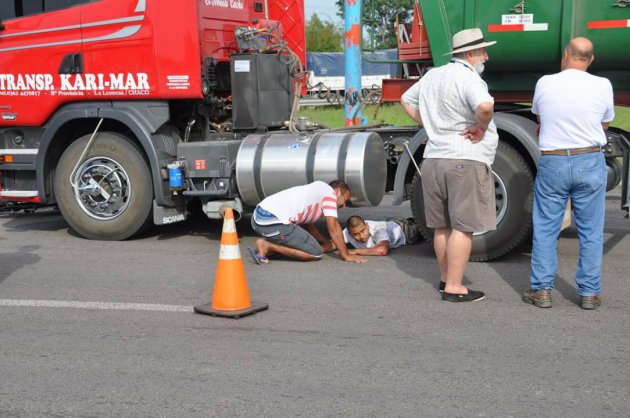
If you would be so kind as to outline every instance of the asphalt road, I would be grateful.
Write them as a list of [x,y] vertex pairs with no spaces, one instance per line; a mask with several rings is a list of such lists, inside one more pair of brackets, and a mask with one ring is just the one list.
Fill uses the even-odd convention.
[[[630,413],[630,329],[628,272],[630,268],[630,220],[623,218],[616,195],[608,199],[604,268],[604,305],[597,311],[580,310],[573,277],[577,256],[576,230],[565,231],[559,241],[560,265],[552,309],[539,309],[521,302],[519,294],[528,288],[530,249],[524,248],[495,262],[470,264],[465,283],[488,294],[486,300],[470,304],[442,303],[437,291],[438,272],[430,244],[422,243],[393,251],[388,257],[372,258],[364,265],[346,263],[331,255],[316,263],[301,263],[276,259],[268,266],[255,266],[244,250],[256,240],[246,221],[237,223],[252,300],[270,303],[270,310],[238,320],[216,318],[192,313],[192,306],[210,302],[219,247],[220,222],[198,219],[154,230],[139,239],[123,242],[96,242],[77,237],[54,209],[28,214],[0,214],[0,417],[58,416],[203,417],[214,416],[318,417],[325,416],[358,417],[526,417],[627,417]],[[385,206],[359,211],[375,219],[408,213],[408,209]]]

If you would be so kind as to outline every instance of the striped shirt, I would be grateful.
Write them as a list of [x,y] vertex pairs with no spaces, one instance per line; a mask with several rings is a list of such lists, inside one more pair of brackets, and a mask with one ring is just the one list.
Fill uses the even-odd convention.
[[260,216],[258,209],[254,214],[254,219],[257,224],[262,225],[268,225],[276,223],[289,224],[307,224],[316,222],[326,216],[337,218],[337,198],[333,188],[321,181],[317,181],[306,185],[293,187],[274,194],[266,198],[258,204],[258,207],[271,216]]
[[483,139],[476,144],[460,135],[460,132],[477,123],[476,110],[481,103],[488,102],[494,103],[494,99],[490,95],[486,84],[468,62],[455,58],[448,64],[432,69],[403,94],[402,100],[420,113],[424,127],[429,139],[423,157],[473,160],[492,165],[498,143],[498,136],[495,122],[491,121]]

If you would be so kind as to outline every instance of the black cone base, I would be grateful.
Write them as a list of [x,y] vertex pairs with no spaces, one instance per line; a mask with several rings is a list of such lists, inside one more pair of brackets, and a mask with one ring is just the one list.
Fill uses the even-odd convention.
[[211,303],[203,305],[195,306],[193,308],[196,313],[209,315],[217,317],[226,317],[231,318],[238,319],[242,317],[254,314],[268,309],[269,305],[267,304],[253,302],[250,308],[239,310],[216,310],[211,308]]

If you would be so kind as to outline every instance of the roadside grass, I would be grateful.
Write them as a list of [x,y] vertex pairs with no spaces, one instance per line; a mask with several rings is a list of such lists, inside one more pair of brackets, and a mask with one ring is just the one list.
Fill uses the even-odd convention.
[[[380,122],[382,121],[387,124],[399,126],[406,126],[415,125],[415,122],[407,116],[402,108],[399,104],[383,104],[379,108],[375,119],[373,111],[377,110],[377,105],[369,105],[363,108],[361,112],[363,116],[367,116],[369,124]],[[303,116],[314,122],[318,122],[330,128],[339,127],[343,127],[345,123],[344,107],[334,106],[330,106],[314,107],[305,107],[300,109],[299,116]],[[610,125],[629,131],[630,131],[630,108],[617,106],[615,109],[616,118]]]
[[[362,115],[367,117],[369,124],[377,123],[382,121],[387,124],[399,126],[410,126],[415,125],[415,121],[408,117],[400,105],[397,103],[393,104],[382,104],[379,108],[375,119],[374,112],[377,108],[377,105],[369,105],[364,107],[361,111]],[[334,105],[329,106],[313,107],[301,107],[298,116],[303,116],[314,122],[318,122],[330,128],[343,127],[345,123],[344,107]]]
[[620,128],[630,132],[630,107],[621,107],[617,106],[615,109],[615,118],[611,124],[612,126]]

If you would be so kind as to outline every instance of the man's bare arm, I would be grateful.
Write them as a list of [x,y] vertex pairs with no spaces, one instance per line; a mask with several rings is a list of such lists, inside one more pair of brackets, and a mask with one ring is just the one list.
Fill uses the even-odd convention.
[[417,122],[419,126],[423,126],[421,116],[419,111],[413,108],[413,107],[406,103],[401,99],[400,103],[405,111],[411,118]]
[[380,241],[377,245],[368,248],[354,249],[349,250],[350,253],[353,254],[369,256],[387,256],[389,249],[389,241]]
[[313,224],[304,224],[306,225],[302,225],[306,231],[310,233],[318,242],[321,245],[323,245],[330,241],[317,229],[317,227]]

